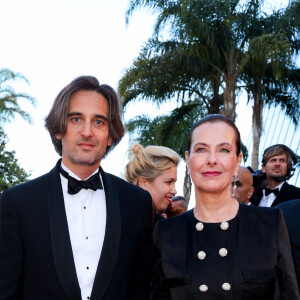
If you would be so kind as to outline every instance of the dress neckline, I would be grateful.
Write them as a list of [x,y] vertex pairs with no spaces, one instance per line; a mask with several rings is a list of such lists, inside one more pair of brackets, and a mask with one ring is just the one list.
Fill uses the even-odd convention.
[[235,216],[234,218],[233,216],[233,218],[229,220],[225,220],[218,222],[205,222],[196,218],[194,214],[194,209],[191,209],[190,212],[191,212],[190,214],[193,219],[196,222],[194,223],[200,222],[204,224],[207,224],[218,225],[224,222],[228,222],[229,224],[233,222],[238,219],[238,218],[240,214],[241,209],[241,205],[239,202],[239,207],[237,212]]

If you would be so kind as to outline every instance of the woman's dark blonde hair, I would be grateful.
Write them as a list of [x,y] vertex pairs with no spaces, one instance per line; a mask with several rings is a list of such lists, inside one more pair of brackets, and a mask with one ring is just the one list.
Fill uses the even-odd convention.
[[129,151],[133,152],[133,156],[126,166],[126,180],[137,185],[140,177],[144,178],[150,182],[152,182],[162,171],[178,165],[180,161],[179,155],[173,150],[169,148],[162,146],[148,146],[145,148],[139,144],[135,144]]

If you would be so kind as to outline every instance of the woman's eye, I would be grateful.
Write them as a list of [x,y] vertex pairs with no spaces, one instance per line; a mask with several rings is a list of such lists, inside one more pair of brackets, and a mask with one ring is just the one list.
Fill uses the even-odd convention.
[[197,148],[195,152],[202,153],[206,150],[203,148]]
[[226,148],[222,148],[221,147],[220,152],[226,153],[229,153],[230,151]]

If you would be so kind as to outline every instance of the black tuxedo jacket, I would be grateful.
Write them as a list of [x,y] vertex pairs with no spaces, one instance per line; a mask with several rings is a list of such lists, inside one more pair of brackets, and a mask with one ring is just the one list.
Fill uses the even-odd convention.
[[[275,199],[271,207],[273,207],[281,203],[294,199],[300,199],[300,188],[294,186],[289,184],[285,181],[279,193]],[[253,205],[258,206],[260,202],[263,195],[263,193],[262,189],[258,189],[260,190],[255,191],[250,201]]]
[[293,257],[296,272],[298,283],[299,289],[300,287],[300,198],[278,205],[279,208],[282,209],[283,213],[286,223],[290,239]]
[[[81,294],[75,268],[68,228],[59,171],[60,162],[48,173],[36,179],[14,187],[2,193],[0,197],[0,300],[12,299],[37,300],[81,300]],[[152,203],[150,194],[136,186],[101,170],[102,177],[105,190],[107,214],[105,237],[90,300],[147,299],[152,266],[152,234],[153,230]]]
[[[268,300],[281,299],[300,300],[287,229],[281,211],[275,208],[262,208],[240,204],[238,215],[234,220],[237,230],[232,231],[231,244],[228,249],[227,262],[229,268],[222,269],[218,256],[207,264],[203,260],[202,269],[204,278],[200,276],[195,266],[199,265],[198,255],[188,249],[202,250],[209,243],[215,243],[215,250],[206,253],[206,260],[210,260],[220,248],[220,244],[224,247],[224,234],[221,229],[219,235],[211,236],[205,236],[205,224],[203,231],[197,231],[195,227],[197,221],[193,215],[193,211],[189,211],[184,214],[157,223],[155,227],[154,242],[158,258],[152,282],[152,300],[217,300],[221,299],[240,300]],[[223,272],[231,286],[227,296],[217,290],[220,285],[215,280],[218,274]],[[205,268],[215,268],[214,277],[205,278]],[[206,292],[199,292],[199,286],[208,282],[213,282]],[[195,236],[201,237],[195,245]]]

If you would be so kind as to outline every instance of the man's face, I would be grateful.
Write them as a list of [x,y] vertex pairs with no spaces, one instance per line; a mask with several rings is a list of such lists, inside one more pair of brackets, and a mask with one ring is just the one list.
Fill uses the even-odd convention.
[[177,201],[173,201],[171,205],[172,205],[173,209],[174,207],[178,208],[177,207],[182,209],[184,213],[185,212],[186,212],[188,208],[187,203],[186,201],[182,200],[175,200]]
[[95,168],[99,166],[101,160],[106,150],[107,146],[111,145],[111,140],[109,136],[108,107],[107,100],[100,94],[93,91],[80,91],[71,96],[68,112],[67,129],[65,135],[57,135],[56,137],[62,140],[62,159],[64,164],[73,172],[80,166],[86,166]]
[[251,197],[254,191],[254,188],[252,187],[253,181],[251,172],[246,168],[244,167],[240,167],[236,178],[236,186],[237,188],[235,192],[235,198],[241,203],[243,203],[248,204]]
[[265,165],[266,166],[262,166],[262,171],[266,173],[267,180],[269,178],[274,179],[286,176],[287,170],[287,159],[285,154],[281,154],[281,155],[274,156],[269,159]]

